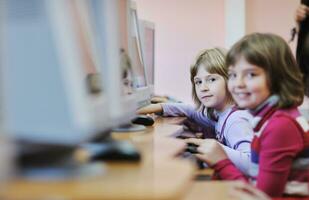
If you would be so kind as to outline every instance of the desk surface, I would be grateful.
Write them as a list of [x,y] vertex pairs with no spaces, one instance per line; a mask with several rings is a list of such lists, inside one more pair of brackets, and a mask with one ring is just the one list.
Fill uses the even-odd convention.
[[103,173],[94,177],[81,178],[72,180],[54,181],[30,181],[19,178],[6,185],[0,192],[0,199],[12,199],[16,200],[21,199],[85,199],[89,200],[104,199],[132,199],[136,200],[143,199],[183,199],[187,200],[206,199],[214,199],[218,200],[225,199],[231,199],[228,195],[228,190],[232,182],[197,181],[192,181],[195,174],[209,175],[212,173],[212,169],[198,170],[194,170],[195,166],[187,161],[175,158],[175,155],[185,148],[185,143],[169,136],[176,132],[181,130],[181,126],[177,125],[182,122],[185,118],[157,118],[154,127],[148,127],[144,132],[126,133],[112,133],[112,136],[117,139],[130,139],[142,153],[142,161],[138,163],[102,163],[98,166],[103,169]]
[[230,187],[235,183],[231,181],[195,181],[189,191],[185,195],[183,199],[186,200],[196,200],[200,199],[219,200],[233,200],[229,194]]
[[181,129],[181,126],[168,124],[165,119],[157,119],[155,125],[140,133],[112,133],[113,137],[130,139],[142,153],[142,162],[133,164],[131,163],[109,163],[101,164],[104,170],[103,174],[93,177],[81,178],[72,180],[52,181],[32,181],[19,178],[6,185],[0,196],[5,199],[44,199],[48,198],[71,199],[167,199],[177,199],[184,196],[185,192],[190,188],[191,180],[194,175],[194,166],[187,161],[178,159],[173,157],[186,146],[183,141],[165,137]]

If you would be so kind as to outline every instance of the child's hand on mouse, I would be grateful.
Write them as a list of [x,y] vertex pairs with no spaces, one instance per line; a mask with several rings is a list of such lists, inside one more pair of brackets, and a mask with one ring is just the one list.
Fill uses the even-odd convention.
[[188,139],[185,139],[186,143],[191,143],[195,144],[199,146],[197,149],[200,153],[195,155],[197,158],[205,162],[210,166],[215,164],[218,162],[227,158],[227,156],[224,150],[217,140],[213,139],[201,139],[192,138]]
[[199,146],[204,142],[204,139],[193,138],[189,138],[184,140],[187,144],[192,143],[190,144],[195,144]]

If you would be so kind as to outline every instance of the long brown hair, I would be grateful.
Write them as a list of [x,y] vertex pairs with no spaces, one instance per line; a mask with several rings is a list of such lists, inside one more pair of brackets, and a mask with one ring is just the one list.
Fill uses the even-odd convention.
[[277,106],[279,108],[287,108],[300,105],[302,103],[304,95],[304,88],[302,80],[302,75],[294,57],[287,43],[279,36],[268,33],[254,33],[244,37],[235,44],[232,47],[228,53],[226,61],[227,66],[233,66],[243,57],[248,62],[253,65],[260,67],[266,71],[267,83],[271,93],[278,95],[280,99]]

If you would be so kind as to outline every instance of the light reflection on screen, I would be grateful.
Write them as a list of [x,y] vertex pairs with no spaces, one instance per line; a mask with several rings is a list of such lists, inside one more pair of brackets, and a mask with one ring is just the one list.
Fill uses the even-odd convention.
[[132,62],[133,76],[134,74],[133,83],[134,87],[137,88],[145,87],[146,85],[146,79],[145,72],[144,63],[142,55],[141,43],[139,29],[137,14],[135,9],[131,9],[130,13],[131,15],[132,20],[131,24],[132,30],[130,40],[131,40],[132,50],[131,54]]
[[80,48],[84,69],[83,70],[85,73],[85,82],[87,86],[88,90],[90,94],[100,94],[102,90],[102,86],[101,75],[99,71],[99,61],[97,53],[97,49],[95,41],[94,16],[90,8],[89,1],[83,0],[78,1],[74,0],[71,0],[71,7],[74,17],[74,24],[76,28],[76,32],[78,40],[78,44]]
[[146,25],[144,27],[144,43],[145,43],[144,47],[145,63],[147,75],[148,80],[149,84],[154,85],[154,59],[155,51],[154,46],[155,36],[155,32],[154,28],[151,28]]

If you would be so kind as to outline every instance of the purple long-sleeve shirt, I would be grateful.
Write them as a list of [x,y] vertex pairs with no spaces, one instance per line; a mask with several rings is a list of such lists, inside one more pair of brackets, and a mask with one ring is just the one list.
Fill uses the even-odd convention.
[[[200,111],[197,111],[193,106],[180,103],[164,103],[166,104],[161,104],[163,109],[163,116],[185,116],[202,126],[207,127],[211,126],[215,128],[216,134],[223,134],[225,145],[222,145],[229,158],[243,173],[248,174],[249,170],[250,158],[250,144],[252,140],[253,136],[253,131],[251,126],[249,122],[252,117],[250,113],[244,110],[237,110],[228,117],[229,113],[231,112],[232,107],[231,107],[220,113],[216,113],[219,121],[214,121],[208,118],[205,114]],[[226,123],[223,133],[221,133],[223,125],[225,121]]]

